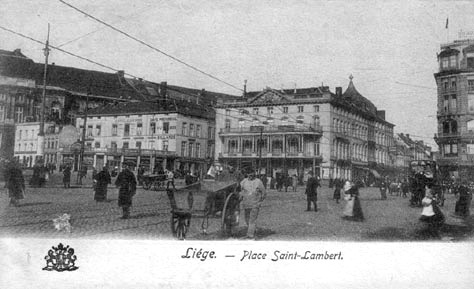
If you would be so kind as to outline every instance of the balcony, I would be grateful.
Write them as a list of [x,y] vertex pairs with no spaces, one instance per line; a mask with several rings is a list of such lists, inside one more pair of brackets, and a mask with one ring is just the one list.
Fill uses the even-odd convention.
[[434,134],[434,138],[435,140],[440,139],[448,139],[457,138],[461,137],[461,133],[457,132],[455,133],[446,133]]
[[254,127],[232,128],[222,128],[219,133],[220,135],[227,134],[253,134],[257,135],[261,133],[267,134],[276,133],[301,133],[322,134],[322,127],[320,126],[307,127],[287,126],[280,126],[268,127],[266,126],[262,129],[259,125]]

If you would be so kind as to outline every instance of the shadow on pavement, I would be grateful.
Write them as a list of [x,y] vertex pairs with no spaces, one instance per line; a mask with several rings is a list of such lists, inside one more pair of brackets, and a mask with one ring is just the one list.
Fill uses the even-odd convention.
[[160,216],[164,214],[169,214],[167,213],[151,212],[149,213],[141,213],[134,215],[130,216],[129,219],[138,219],[151,217],[155,217]]

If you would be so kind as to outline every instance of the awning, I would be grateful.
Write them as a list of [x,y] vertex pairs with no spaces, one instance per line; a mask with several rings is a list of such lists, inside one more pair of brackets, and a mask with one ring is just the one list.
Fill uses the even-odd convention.
[[374,176],[376,178],[382,178],[380,174],[375,170],[371,169],[370,171]]

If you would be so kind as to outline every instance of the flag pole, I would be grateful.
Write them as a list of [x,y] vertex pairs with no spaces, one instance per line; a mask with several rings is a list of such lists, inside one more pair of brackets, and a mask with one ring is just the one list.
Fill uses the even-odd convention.
[[446,25],[445,27],[446,31],[446,35],[447,39],[446,42],[449,43],[449,15],[446,20]]

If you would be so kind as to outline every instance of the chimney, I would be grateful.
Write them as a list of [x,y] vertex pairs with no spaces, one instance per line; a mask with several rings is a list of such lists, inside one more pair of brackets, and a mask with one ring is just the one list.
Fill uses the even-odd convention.
[[381,119],[385,120],[385,110],[377,110],[376,113],[377,117],[381,118]]
[[297,92],[297,85],[295,81],[294,86],[294,94],[298,93]]
[[160,85],[160,97],[163,99],[167,99],[167,82],[165,81],[166,82],[161,82]]
[[117,74],[120,76],[118,77],[124,77],[125,75],[124,74],[124,70],[120,70],[118,72],[117,70]]
[[247,84],[247,80],[244,80],[244,87],[243,94],[243,98],[247,97],[246,96],[247,90],[246,92]]
[[15,55],[19,56],[23,53],[21,53],[21,49],[18,48],[13,51]]
[[342,96],[342,87],[336,87],[336,96]]

